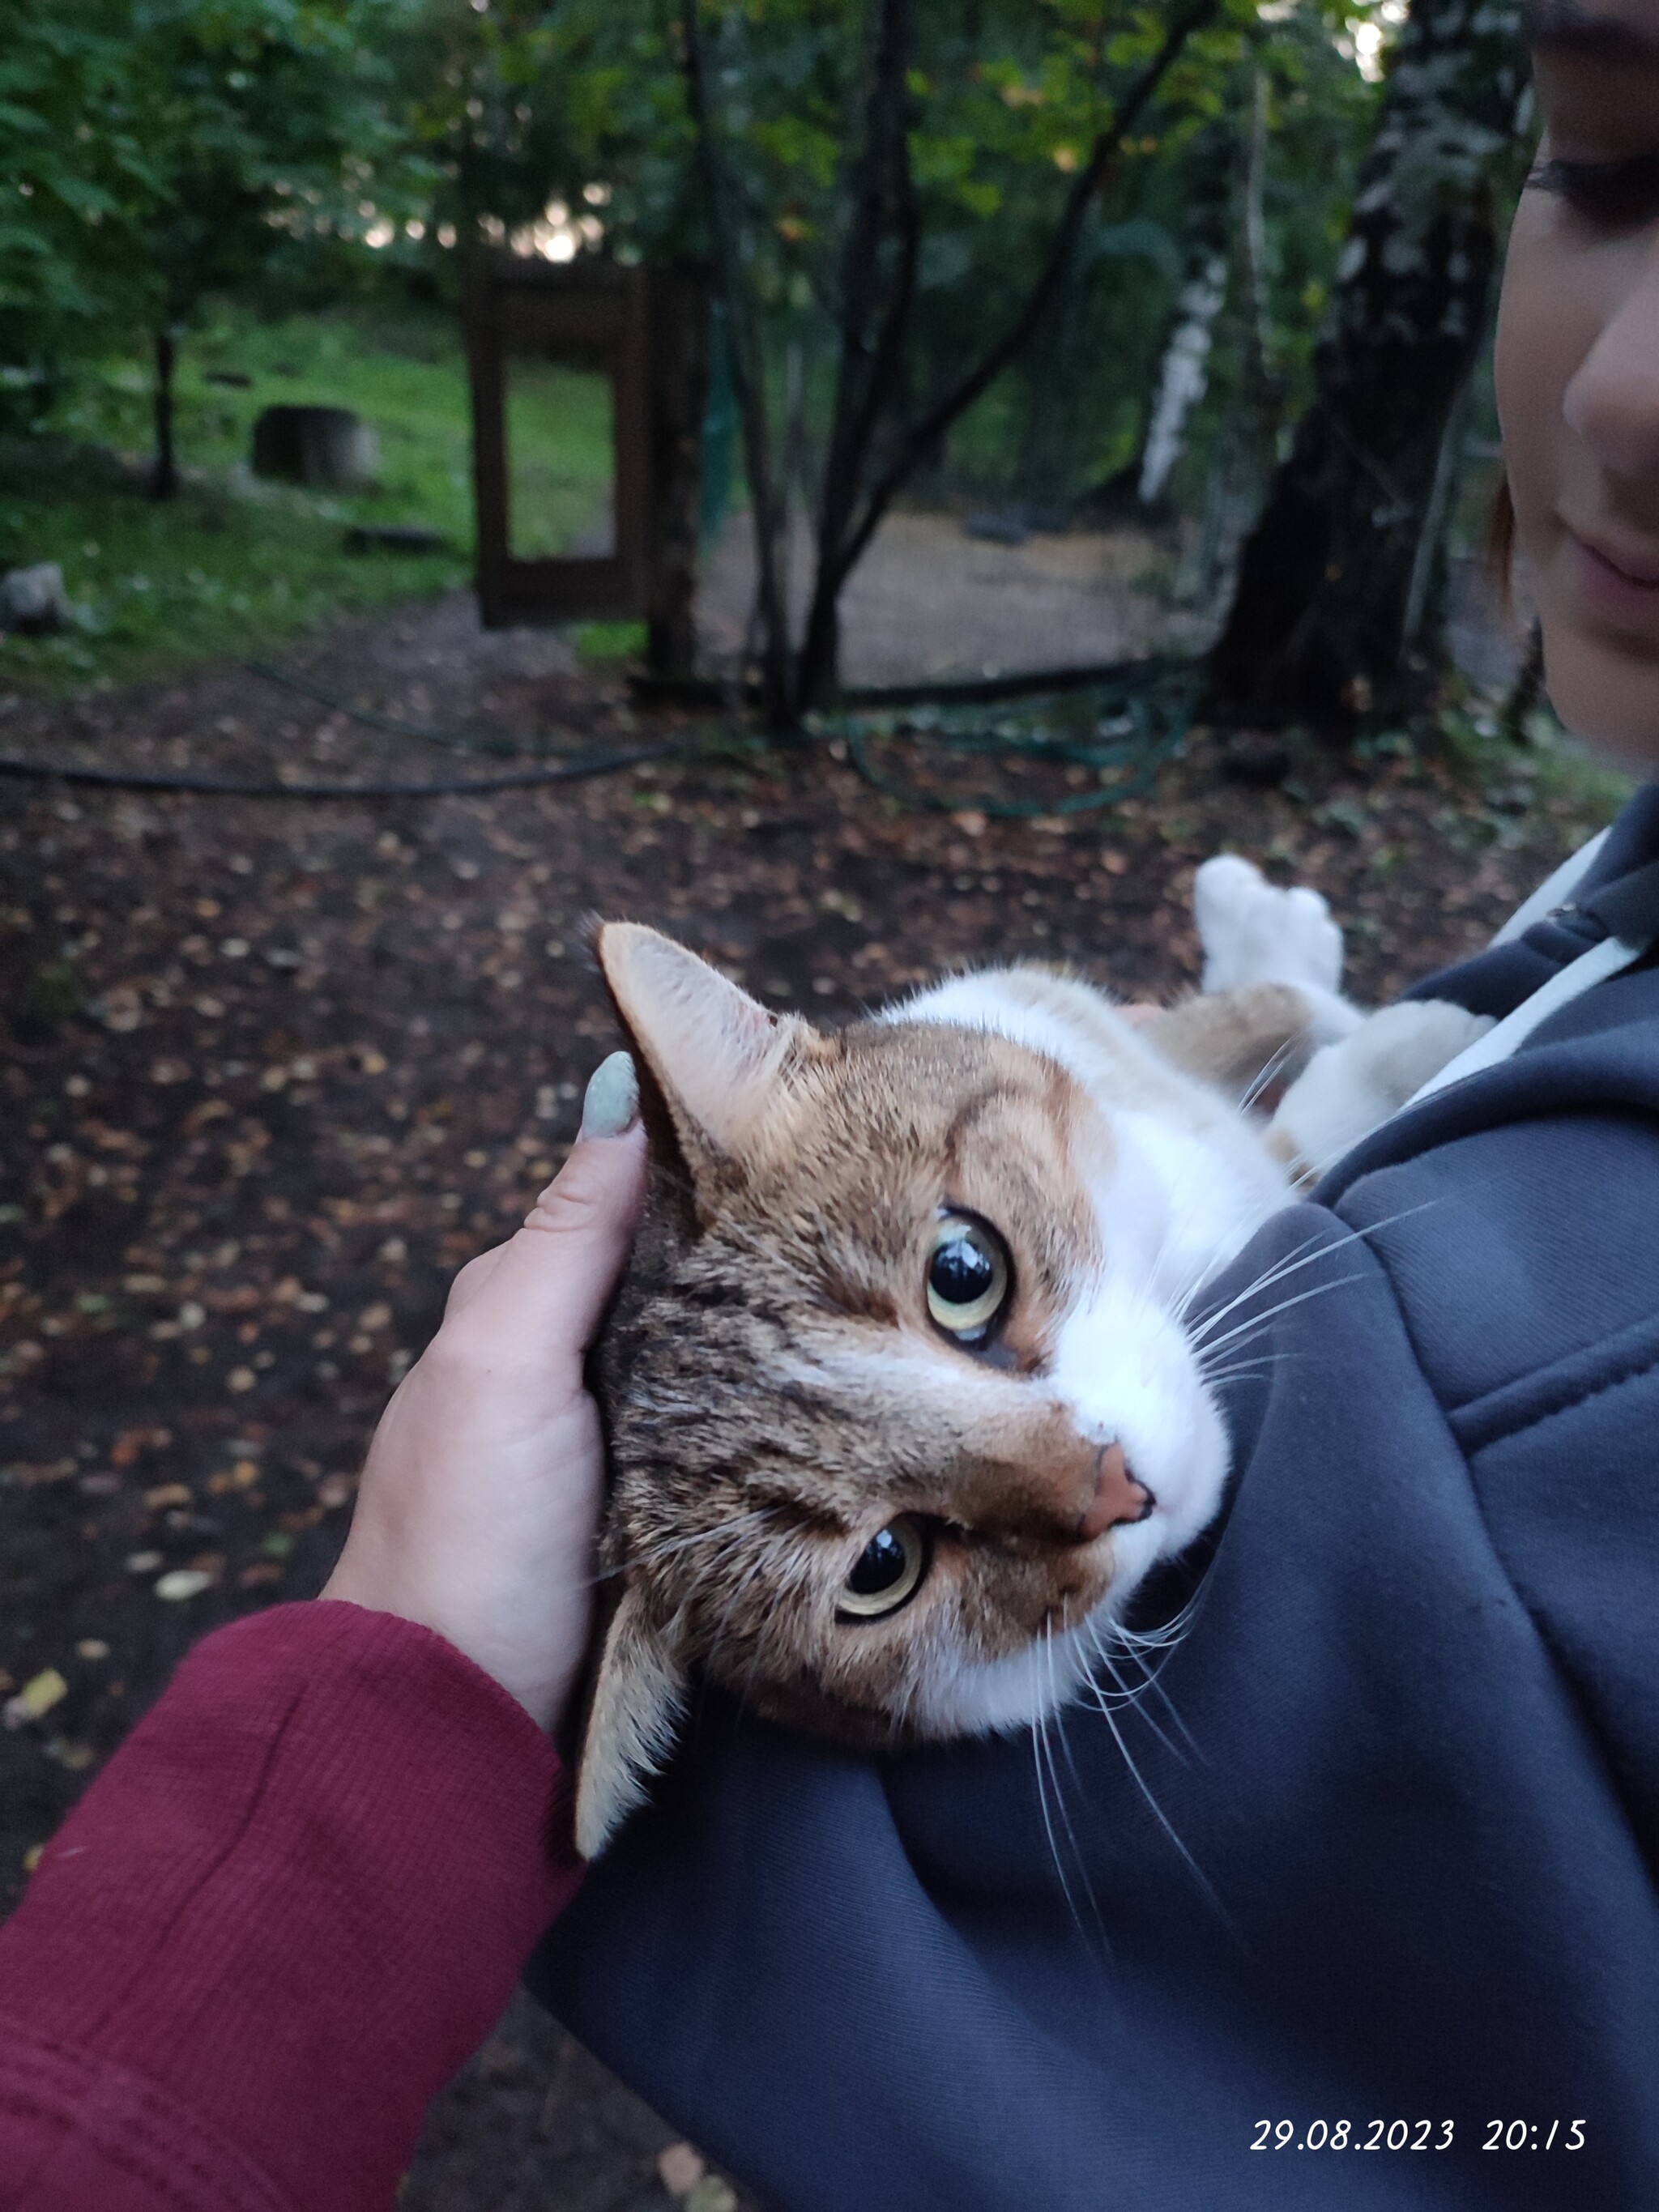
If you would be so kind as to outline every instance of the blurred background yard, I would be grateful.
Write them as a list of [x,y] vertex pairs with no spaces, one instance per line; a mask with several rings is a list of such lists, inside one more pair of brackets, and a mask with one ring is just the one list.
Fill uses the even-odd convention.
[[[319,625],[341,614],[463,585],[470,579],[473,520],[468,396],[461,335],[453,314],[401,299],[266,317],[231,299],[216,299],[184,349],[177,376],[177,438],[189,462],[177,497],[162,502],[144,496],[154,373],[143,359],[112,352],[76,363],[71,386],[33,437],[7,440],[0,501],[0,566],[50,560],[61,565],[74,617],[58,633],[9,646],[17,675],[69,685],[97,676],[124,678]],[[599,378],[549,364],[538,399],[515,422],[520,455],[551,530],[568,540],[596,526],[608,505],[611,465],[607,393]],[[375,483],[359,492],[321,493],[255,478],[247,465],[253,422],[264,409],[276,404],[347,406],[374,427],[380,458]],[[387,558],[343,550],[344,532],[360,524],[416,524],[441,536],[442,550]]]
[[[1223,847],[1324,890],[1348,933],[1352,990],[1375,1000],[1474,945],[1622,796],[1555,722],[1530,658],[1524,583],[1506,611],[1482,550],[1499,461],[1488,362],[1496,252],[1530,152],[1518,17],[1454,0],[70,0],[15,15],[0,59],[0,1909],[17,1896],[42,1842],[198,1635],[242,1611],[318,1589],[343,1534],[363,1447],[387,1393],[433,1331],[453,1269],[509,1230],[572,1139],[585,1077],[616,1039],[586,945],[592,916],[633,915],[680,935],[768,1001],[834,1023],[960,962],[1060,958],[1128,995],[1171,995],[1195,981],[1191,871]],[[479,620],[467,283],[483,270],[629,279],[701,271],[678,534],[686,618],[665,626],[639,592],[579,618],[487,629]],[[745,2197],[521,1999],[434,2116],[403,2196],[411,2212],[727,2212]],[[512,552],[592,562],[617,544],[618,385],[589,357],[521,356],[505,391]],[[330,482],[274,461],[270,410],[330,410],[359,442]]]

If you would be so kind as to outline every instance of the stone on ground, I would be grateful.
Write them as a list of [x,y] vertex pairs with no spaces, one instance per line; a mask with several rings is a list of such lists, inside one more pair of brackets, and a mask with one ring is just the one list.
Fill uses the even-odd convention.
[[68,618],[69,610],[62,568],[57,562],[45,562],[11,570],[0,576],[0,629],[27,635],[46,635],[62,628]]

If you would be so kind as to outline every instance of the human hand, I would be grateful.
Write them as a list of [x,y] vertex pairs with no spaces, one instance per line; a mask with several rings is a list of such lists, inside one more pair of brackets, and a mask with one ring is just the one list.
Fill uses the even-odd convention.
[[441,1328],[387,1405],[370,1447],[347,1544],[321,1596],[399,1615],[432,1628],[484,1668],[550,1731],[559,1723],[584,1659],[592,1620],[595,1538],[603,1492],[603,1453],[597,1407],[583,1388],[583,1360],[620,1273],[646,1190],[646,1152],[632,1060],[619,1052],[604,1062],[589,1082],[580,1135],[564,1166],[509,1242],[472,1260],[454,1279]]

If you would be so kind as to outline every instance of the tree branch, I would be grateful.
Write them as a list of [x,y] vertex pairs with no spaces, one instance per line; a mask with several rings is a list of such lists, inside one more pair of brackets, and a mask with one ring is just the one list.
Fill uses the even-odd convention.
[[1130,87],[1108,128],[1097,137],[1089,161],[1071,187],[1048,258],[1018,315],[972,370],[913,428],[894,461],[871,490],[863,515],[837,556],[834,583],[837,590],[862,554],[896,494],[924,455],[1015,358],[1034,334],[1066,272],[1090,204],[1122,144],[1188,40],[1217,15],[1220,0],[1191,0],[1170,24],[1157,53]]

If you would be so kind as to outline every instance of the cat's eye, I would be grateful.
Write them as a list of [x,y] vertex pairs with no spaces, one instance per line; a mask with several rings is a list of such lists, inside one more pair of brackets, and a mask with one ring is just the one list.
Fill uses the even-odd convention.
[[843,1619],[869,1620],[891,1613],[907,1602],[919,1587],[929,1565],[930,1546],[922,1524],[910,1515],[901,1515],[872,1537],[859,1557],[837,1596],[837,1614]]
[[1012,1280],[1007,1249],[989,1226],[962,1214],[945,1212],[935,1223],[927,1276],[927,1297],[930,1317],[943,1331],[969,1345],[982,1340],[1004,1310]]

